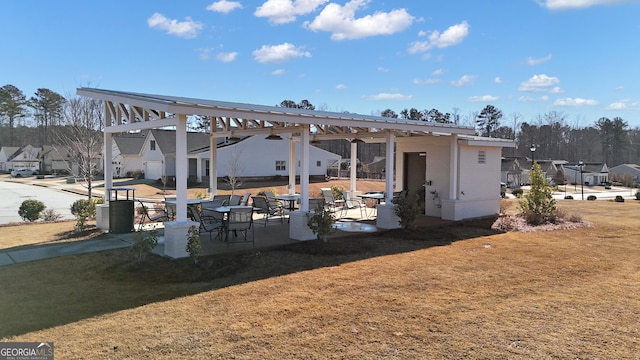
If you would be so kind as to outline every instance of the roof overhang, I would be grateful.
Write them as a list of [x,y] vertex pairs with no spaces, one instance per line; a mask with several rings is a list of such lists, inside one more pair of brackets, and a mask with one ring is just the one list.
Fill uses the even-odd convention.
[[[76,94],[105,101],[105,132],[121,132],[175,126],[179,123],[177,115],[196,116],[206,117],[212,122],[211,136],[217,137],[248,136],[262,134],[272,134],[289,133],[294,137],[298,137],[304,126],[309,125],[312,139],[318,140],[359,138],[367,142],[382,141],[390,132],[398,137],[451,135],[455,134],[471,136],[475,134],[474,128],[466,126],[348,113],[340,113],[210,100],[128,92],[89,88],[78,88]],[[492,146],[501,146],[492,141]]]

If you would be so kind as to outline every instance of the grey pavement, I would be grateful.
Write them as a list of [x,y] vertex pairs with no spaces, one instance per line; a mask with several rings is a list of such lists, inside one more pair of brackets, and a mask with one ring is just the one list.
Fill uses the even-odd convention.
[[0,252],[0,266],[9,265],[45,259],[70,255],[87,253],[128,247],[132,245],[131,238],[131,234],[107,234],[98,239],[47,245],[36,245],[18,248],[19,249],[5,249]]

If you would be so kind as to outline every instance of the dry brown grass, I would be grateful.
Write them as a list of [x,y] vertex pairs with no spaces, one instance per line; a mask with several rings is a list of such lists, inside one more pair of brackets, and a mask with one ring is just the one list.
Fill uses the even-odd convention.
[[[13,332],[6,327],[23,324],[9,315],[26,307],[48,328],[8,338],[13,341],[55,341],[57,357],[68,359],[103,358],[119,359],[160,358],[224,359],[429,358],[547,359],[636,359],[640,349],[640,252],[639,203],[560,201],[560,205],[569,213],[580,212],[583,218],[594,223],[592,228],[531,233],[496,233],[488,230],[488,224],[477,222],[425,228],[411,232],[399,230],[333,240],[327,244],[311,241],[277,250],[207,259],[204,266],[194,267],[185,262],[154,258],[143,266],[129,265],[122,250],[42,261],[1,268],[0,329],[4,335]],[[38,272],[38,278],[20,276]]]

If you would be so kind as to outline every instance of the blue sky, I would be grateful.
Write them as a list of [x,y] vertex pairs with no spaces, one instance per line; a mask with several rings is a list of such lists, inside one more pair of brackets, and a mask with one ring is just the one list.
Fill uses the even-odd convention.
[[4,27],[0,39],[0,85],[14,84],[30,98],[39,86],[67,95],[80,86],[270,105],[289,99],[298,102],[305,98],[322,110],[374,114],[389,108],[399,113],[403,108],[437,109],[443,112],[457,111],[465,122],[490,103],[505,114],[501,124],[511,126],[514,121],[535,123],[540,116],[555,110],[565,115],[568,125],[584,127],[594,123],[599,117],[622,117],[632,127],[640,127],[640,0],[435,0],[342,0],[178,1],[174,0],[48,1],[18,0],[3,2],[0,20]]

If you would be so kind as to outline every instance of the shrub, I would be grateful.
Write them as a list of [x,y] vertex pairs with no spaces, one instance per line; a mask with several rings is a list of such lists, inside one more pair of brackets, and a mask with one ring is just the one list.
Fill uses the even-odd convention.
[[572,200],[574,199],[573,196],[569,195],[567,195],[563,198],[566,200]]
[[76,227],[79,231],[83,231],[86,227],[86,222],[90,219],[95,218],[96,214],[95,205],[95,200],[91,199],[80,199],[75,201],[72,205],[70,209],[71,213],[76,217]]
[[323,207],[318,207],[309,217],[307,225],[317,237],[317,239],[321,239],[325,242],[327,242],[328,235],[329,235],[335,231],[332,225],[335,223],[336,219],[333,213]]
[[155,228],[151,230],[144,230],[136,232],[133,236],[133,241],[132,250],[137,260],[140,261],[144,260],[149,253],[157,246],[158,242],[158,233]]
[[640,200],[640,191],[637,191],[635,194],[635,196],[636,200]]
[[393,201],[396,205],[394,209],[395,214],[400,218],[400,224],[402,228],[407,229],[413,228],[416,219],[418,214],[418,206],[417,197],[412,197],[407,196],[405,197],[399,197],[394,199]]
[[598,198],[594,195],[589,195],[587,198],[587,200],[592,201],[596,200]]
[[54,210],[55,209],[45,209],[42,214],[42,217],[44,221],[51,222],[57,221],[61,219],[62,215]]
[[548,182],[544,177],[540,165],[535,163],[530,173],[531,185],[531,190],[527,193],[519,204],[520,211],[530,225],[537,225],[554,221],[557,209],[555,200],[552,195],[552,189]]
[[38,200],[32,199],[27,200],[23,201],[19,208],[18,212],[21,217],[24,221],[28,220],[32,222],[40,218],[41,217],[41,213],[46,207],[43,202]]
[[194,262],[194,264],[197,264],[199,256],[201,252],[201,247],[200,236],[199,228],[195,226],[191,226],[188,231],[186,250],[189,254],[191,258]]
[[335,185],[331,185],[331,189],[335,200],[341,200],[343,199],[343,195],[342,194],[344,190],[344,188],[340,186]]
[[523,193],[523,190],[520,188],[516,188],[518,189],[514,189],[511,191],[512,195],[513,195],[518,198],[522,197]]
[[615,198],[615,202],[623,202],[625,201],[623,197],[621,195],[617,195]]

